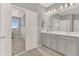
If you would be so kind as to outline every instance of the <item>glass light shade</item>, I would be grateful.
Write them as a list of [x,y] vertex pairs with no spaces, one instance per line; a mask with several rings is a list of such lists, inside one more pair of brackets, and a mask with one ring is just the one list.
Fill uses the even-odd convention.
[[48,15],[49,14],[52,12],[48,11]]
[[74,5],[72,4],[74,3],[70,3],[70,6]]
[[52,13],[53,13],[52,9],[51,12]]
[[67,3],[66,5],[65,3],[65,8],[68,7]]
[[60,9],[63,9],[63,6],[60,6]]
[[54,12],[56,12],[56,9],[54,9]]

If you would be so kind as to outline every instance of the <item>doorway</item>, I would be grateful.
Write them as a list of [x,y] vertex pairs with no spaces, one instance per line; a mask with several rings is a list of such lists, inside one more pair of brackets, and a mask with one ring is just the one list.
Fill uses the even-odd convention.
[[24,51],[25,51],[25,39],[23,34],[24,32],[23,33],[24,29],[24,24],[23,26],[24,23],[22,18],[20,17],[12,17],[11,22],[12,35],[12,55],[16,55]]

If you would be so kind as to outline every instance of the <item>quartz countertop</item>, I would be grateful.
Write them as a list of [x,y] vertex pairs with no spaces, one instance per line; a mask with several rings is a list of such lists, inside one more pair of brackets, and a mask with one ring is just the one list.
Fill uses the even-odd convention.
[[54,34],[60,35],[71,36],[75,37],[79,37],[79,33],[77,32],[66,32],[54,31],[42,31],[42,33]]

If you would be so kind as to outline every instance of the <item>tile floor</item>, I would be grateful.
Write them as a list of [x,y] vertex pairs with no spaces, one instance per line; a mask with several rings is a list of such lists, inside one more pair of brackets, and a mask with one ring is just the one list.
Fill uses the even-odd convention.
[[19,55],[20,56],[64,56],[56,52],[51,50],[52,49],[46,48],[48,47],[41,46],[41,47],[30,50]]
[[25,51],[25,40],[23,39],[12,39],[12,55],[15,55],[23,51]]

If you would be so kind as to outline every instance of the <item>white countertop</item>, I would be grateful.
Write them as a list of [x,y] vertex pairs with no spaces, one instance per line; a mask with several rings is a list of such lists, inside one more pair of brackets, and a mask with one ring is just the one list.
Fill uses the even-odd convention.
[[42,31],[42,33],[54,34],[63,35],[68,36],[79,37],[79,33],[75,32],[65,32],[53,31]]

